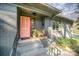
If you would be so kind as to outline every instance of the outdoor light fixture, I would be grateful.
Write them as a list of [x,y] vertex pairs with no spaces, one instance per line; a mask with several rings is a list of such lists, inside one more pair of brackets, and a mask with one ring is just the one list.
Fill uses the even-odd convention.
[[32,13],[33,17],[32,17],[35,21],[36,17],[36,13],[34,12]]
[[31,13],[35,16],[36,16],[36,13],[35,12]]

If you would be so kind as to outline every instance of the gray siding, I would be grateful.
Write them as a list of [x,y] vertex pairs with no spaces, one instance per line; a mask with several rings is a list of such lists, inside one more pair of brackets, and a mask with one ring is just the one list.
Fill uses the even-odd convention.
[[50,26],[52,29],[52,25],[53,23],[51,19],[46,17],[45,20],[45,26],[44,24],[46,31]]
[[39,20],[35,21],[35,28],[37,28],[39,30],[43,29],[42,28],[42,21],[37,21]]
[[16,6],[12,4],[0,4],[0,55],[10,55],[10,53],[14,39],[15,38],[17,25],[15,24],[17,24],[17,20],[15,19],[17,19],[16,14]]

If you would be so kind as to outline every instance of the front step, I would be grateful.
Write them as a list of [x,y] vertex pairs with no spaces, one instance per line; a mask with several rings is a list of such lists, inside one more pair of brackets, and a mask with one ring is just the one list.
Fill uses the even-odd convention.
[[40,48],[38,49],[34,49],[34,50],[21,54],[24,56],[43,56],[43,55],[47,56],[46,52],[47,54],[47,49],[45,48]]

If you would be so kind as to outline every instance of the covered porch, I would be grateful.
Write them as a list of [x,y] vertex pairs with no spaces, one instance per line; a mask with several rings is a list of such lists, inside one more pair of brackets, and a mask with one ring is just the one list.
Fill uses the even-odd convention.
[[[69,52],[67,51],[65,53],[63,53],[64,51],[62,49],[57,46],[55,46],[56,45],[56,42],[55,41],[58,40],[58,37],[64,37],[64,38],[72,38],[72,34],[71,34],[71,27],[73,23],[73,21],[66,17],[62,17],[62,15],[61,15],[60,11],[61,12],[60,10],[56,9],[55,10],[53,9],[51,10],[51,8],[47,4],[37,4],[37,6],[35,6],[35,4],[16,4],[18,7],[17,7],[17,12],[18,12],[17,15],[18,17],[17,17],[17,20],[18,20],[18,26],[17,26],[18,28],[17,27],[18,37],[19,37],[19,39],[21,39],[21,41],[18,42],[21,42],[21,44],[24,44],[24,43],[22,43],[22,42],[25,42],[26,43],[28,40],[31,44],[32,42],[30,42],[33,39],[35,40],[34,42],[36,43],[36,42],[39,42],[39,44],[34,44],[37,45],[36,47],[40,46],[42,44],[41,48],[40,48],[41,50],[40,51],[42,51],[43,50],[43,51],[45,55],[53,55],[53,54],[49,53],[48,48],[47,47],[49,47],[49,46],[51,42],[54,42],[52,43],[53,45],[52,46],[54,48],[55,51],[53,51],[54,55],[56,54],[56,55],[66,55],[66,53],[68,53],[67,55],[76,55],[76,53],[75,52],[72,52],[72,54],[69,54]],[[29,29],[28,31],[21,32],[21,30],[23,26],[21,27],[21,25],[23,25],[25,23],[21,24],[21,21],[20,20],[24,20],[24,18],[20,19],[21,16],[26,18],[29,17],[29,19],[26,20],[29,20],[29,24],[31,25],[29,27],[27,26],[26,27],[28,27]],[[28,54],[26,53],[25,54],[23,53],[23,55],[33,55],[33,54],[29,54],[29,53]],[[22,34],[27,33],[26,35],[24,35],[24,38]],[[44,50],[46,51],[48,51],[48,54],[46,52],[44,52]],[[49,9],[43,9],[45,7],[45,8],[49,8]],[[19,52],[19,47],[17,51]],[[32,8],[36,8],[36,9],[32,9]],[[58,22],[58,26],[56,22]],[[41,49],[42,48],[44,47],[44,49]],[[49,12],[49,11],[52,11],[52,12]],[[72,50],[69,50],[71,52]],[[40,54],[37,54],[37,55],[40,55]],[[28,8],[26,6],[28,6]],[[34,12],[33,10],[35,10]],[[26,23],[28,23],[27,21]],[[34,31],[34,33],[32,31]],[[24,41],[23,39],[25,39]],[[40,52],[41,54],[42,52]],[[39,12],[38,9],[39,9]],[[34,37],[33,34],[34,34]],[[39,7],[41,7],[39,8]],[[43,12],[41,13],[41,12]],[[21,50],[20,51],[21,52]],[[39,7],[38,6],[39,6]],[[60,13],[60,14],[59,14]],[[26,24],[25,24],[26,25]],[[28,25],[28,24],[27,24]],[[35,33],[35,34],[34,33]],[[41,34],[40,34],[41,33]],[[29,34],[29,35],[28,35]],[[39,35],[40,34],[40,35]],[[21,35],[22,35],[22,36]],[[23,41],[22,40],[23,40]],[[30,40],[30,41],[29,41]],[[27,45],[27,44],[26,44]],[[24,49],[25,50],[25,49]],[[45,49],[46,49],[46,50]],[[38,51],[38,50],[37,50]],[[18,54],[17,54],[18,55]],[[36,55],[36,54],[35,55]]]
[[[25,33],[28,33],[24,35],[29,37],[27,37],[28,38],[35,38],[35,37],[39,39],[41,38],[39,37],[46,37],[50,35],[46,35],[51,33],[48,33],[48,30],[51,30],[49,29],[53,30],[53,21],[52,17],[61,12],[60,11],[60,10],[57,9],[53,7],[51,9],[51,6],[50,8],[48,4],[44,4],[38,3],[37,6],[34,4],[16,4],[17,6],[17,32],[20,34],[18,34],[20,38],[24,38],[26,39],[26,37],[21,37],[23,36],[21,35]],[[27,21],[28,20],[26,23],[29,23],[26,25],[27,24],[24,25],[25,21],[24,18],[26,19],[28,17]],[[24,29],[24,28],[22,29],[23,25],[24,26],[25,26],[26,29],[27,26],[27,29],[25,30]],[[24,32],[22,33],[23,30],[24,30]],[[22,23],[23,21],[24,23]]]

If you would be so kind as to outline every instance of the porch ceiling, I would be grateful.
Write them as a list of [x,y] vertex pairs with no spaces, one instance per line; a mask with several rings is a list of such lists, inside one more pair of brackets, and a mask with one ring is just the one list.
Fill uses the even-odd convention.
[[50,17],[54,16],[59,13],[61,12],[61,11],[53,7],[50,7],[49,5],[41,3],[19,3],[15,5],[17,6],[28,11],[28,12],[33,13],[34,12],[44,16],[49,16]]

